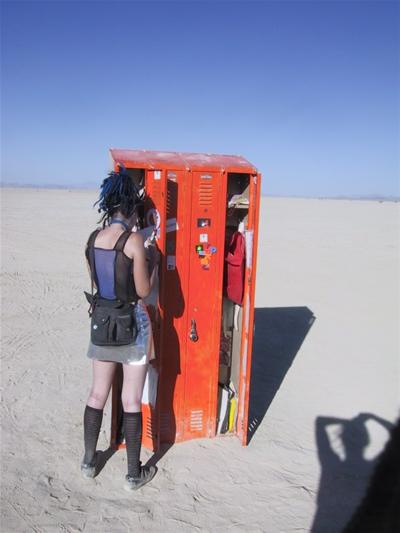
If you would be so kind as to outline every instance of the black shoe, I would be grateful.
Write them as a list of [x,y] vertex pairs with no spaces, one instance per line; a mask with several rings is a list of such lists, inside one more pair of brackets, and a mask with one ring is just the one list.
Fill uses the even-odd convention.
[[82,462],[81,465],[81,472],[83,477],[89,479],[91,479],[95,477],[97,472],[96,471],[98,455],[98,452],[96,451],[94,458],[90,463],[86,463]]
[[157,471],[157,468],[154,466],[141,466],[140,477],[135,477],[127,475],[125,476],[124,489],[128,491],[132,491],[138,489],[147,483],[153,478]]

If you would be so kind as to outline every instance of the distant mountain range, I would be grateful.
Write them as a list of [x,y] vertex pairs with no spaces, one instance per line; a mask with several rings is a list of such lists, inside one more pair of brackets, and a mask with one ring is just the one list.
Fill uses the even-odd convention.
[[[366,200],[383,201],[400,202],[400,196],[375,194],[355,195],[334,195],[330,196],[318,195],[313,196],[297,195],[290,195],[268,194],[262,194],[267,197],[286,198],[301,198],[308,199],[312,198],[317,199],[357,200]],[[91,182],[83,182],[79,185],[69,184],[71,185],[57,184],[26,184],[18,183],[2,182],[0,185],[1,188],[24,188],[47,189],[64,189],[66,190],[71,189],[75,190],[88,189],[95,190],[99,189],[99,185]]]

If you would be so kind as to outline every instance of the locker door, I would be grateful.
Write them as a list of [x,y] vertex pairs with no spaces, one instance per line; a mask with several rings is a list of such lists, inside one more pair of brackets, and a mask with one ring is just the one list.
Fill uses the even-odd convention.
[[192,175],[192,185],[190,227],[189,264],[189,279],[187,309],[187,339],[185,364],[184,435],[184,440],[215,435],[219,354],[219,341],[221,314],[225,211],[226,185],[226,175],[218,172],[194,171]]
[[160,376],[158,391],[158,403],[160,438],[161,443],[181,442],[184,418],[182,413],[184,398],[184,375],[182,370],[185,366],[186,344],[187,340],[185,315],[187,294],[188,276],[188,255],[190,232],[190,198],[188,199],[191,189],[184,170],[168,170],[167,175],[167,203],[165,280],[162,306],[165,302],[163,325],[163,343],[161,352],[162,372]]
[[[163,331],[162,324],[164,319],[165,267],[166,239],[166,170],[146,170],[146,187],[145,218],[150,224],[154,222],[159,224],[159,228],[157,238],[157,244],[161,254],[161,258],[159,268],[159,300],[157,308],[148,307],[149,313],[152,321],[154,341],[157,361],[161,361],[160,348],[163,342]],[[143,433],[142,442],[145,447],[152,450],[157,450],[159,447],[159,422],[158,411],[150,405],[142,404],[143,424]]]
[[252,231],[252,243],[251,250],[246,250],[247,257],[246,261],[245,278],[245,285],[243,303],[243,314],[241,351],[240,364],[239,406],[238,408],[237,435],[241,441],[242,445],[247,445],[247,435],[250,383],[253,333],[254,329],[254,306],[256,273],[257,251],[259,210],[261,183],[261,174],[256,174],[251,176],[250,185],[250,197],[248,221],[247,229]]

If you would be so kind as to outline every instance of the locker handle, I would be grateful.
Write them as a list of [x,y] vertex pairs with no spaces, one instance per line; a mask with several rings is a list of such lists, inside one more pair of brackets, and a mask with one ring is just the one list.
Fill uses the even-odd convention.
[[192,319],[191,322],[191,328],[190,332],[189,337],[191,341],[196,342],[198,341],[198,336],[196,328],[196,324],[195,319]]

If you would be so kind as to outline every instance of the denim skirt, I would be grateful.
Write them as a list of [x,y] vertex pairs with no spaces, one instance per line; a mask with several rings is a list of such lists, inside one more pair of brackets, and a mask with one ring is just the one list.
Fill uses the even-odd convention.
[[89,341],[89,345],[87,353],[87,357],[94,360],[118,362],[126,364],[137,365],[147,364],[151,356],[151,351],[153,348],[152,330],[150,318],[145,305],[141,300],[135,305],[135,316],[138,329],[138,333],[135,340],[131,344],[119,346],[98,346]]

